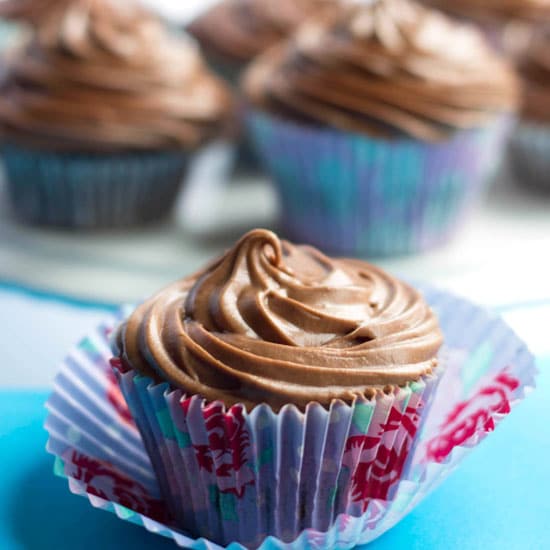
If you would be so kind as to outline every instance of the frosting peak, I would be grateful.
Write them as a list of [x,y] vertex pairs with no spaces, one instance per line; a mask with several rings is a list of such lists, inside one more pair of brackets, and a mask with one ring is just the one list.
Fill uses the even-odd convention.
[[291,119],[374,135],[392,137],[404,134],[430,141],[442,139],[457,129],[483,126],[497,114],[511,110],[515,107],[517,87],[513,72],[485,43],[479,32],[409,0],[376,0],[369,3],[351,2],[341,4],[315,18],[308,20],[287,43],[270,50],[254,62],[245,75],[244,86],[250,101],[258,107]]
[[441,334],[435,316],[418,292],[368,263],[356,260],[330,259],[311,247],[292,245],[266,230],[256,230],[247,234],[228,252],[204,270],[165,289],[138,308],[119,333],[118,343],[123,359],[131,366],[157,380],[165,380],[189,393],[199,393],[209,400],[221,399],[227,406],[239,402],[251,406],[265,401],[276,410],[288,402],[303,407],[313,400],[328,406],[333,398],[349,401],[360,395],[370,396],[390,386],[404,384],[430,372],[436,363],[436,355],[441,343]]
[[89,151],[104,150],[192,148],[216,135],[228,124],[232,98],[221,82],[207,71],[194,44],[189,40],[170,33],[159,19],[135,1],[93,0],[30,0],[17,4],[9,3],[4,7],[10,16],[25,19],[35,25],[31,38],[21,51],[14,52],[0,88],[0,128],[9,138],[40,147]]

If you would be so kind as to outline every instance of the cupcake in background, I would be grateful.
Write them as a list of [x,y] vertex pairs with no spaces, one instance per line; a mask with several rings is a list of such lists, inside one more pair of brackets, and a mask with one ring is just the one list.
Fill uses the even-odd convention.
[[248,125],[259,154],[273,178],[280,197],[282,229],[294,240],[307,242],[328,251],[352,255],[380,256],[424,251],[449,239],[479,196],[500,160],[510,118],[517,102],[517,82],[513,70],[489,48],[479,32],[409,0],[382,0],[369,3],[351,2],[304,24],[293,38],[256,59],[243,78],[244,91],[250,106]]
[[304,19],[318,11],[322,7],[328,4],[330,0],[222,0],[197,18],[189,25],[188,30],[199,42],[207,59],[215,70],[236,86],[241,70],[255,57],[291,34]]
[[166,217],[171,210],[191,154],[198,148],[226,132],[231,122],[232,98],[224,84],[207,70],[196,47],[190,40],[171,34],[158,18],[133,1],[97,0],[40,0],[0,3],[0,13],[27,21],[33,27],[29,40],[10,56],[7,70],[0,83],[0,129],[8,190],[16,216],[29,223],[82,228],[99,228],[147,223]]
[[550,27],[539,29],[532,39],[529,46],[520,60],[518,66],[523,83],[523,102],[520,119],[517,127],[513,132],[510,144],[510,158],[517,181],[542,190],[550,191]]
[[270,534],[288,543],[306,528],[327,531],[342,513],[361,517],[373,499],[388,500],[399,483],[444,367],[438,356],[443,336],[436,316],[418,291],[365,261],[328,258],[313,248],[281,242],[273,232],[257,229],[246,234],[230,251],[195,274],[170,285],[138,307],[122,325],[115,336],[113,367],[156,472],[161,491],[179,529],[224,544],[237,542],[254,549]]
[[[197,39],[209,64],[217,74],[221,76],[237,90],[241,72],[255,57],[287,37],[309,16],[330,4],[332,0],[222,0],[197,18],[189,25],[187,31]],[[241,138],[237,148],[237,161],[240,168],[254,171],[258,169],[258,160],[251,145],[246,138],[243,122],[240,129]]]
[[425,3],[467,21],[471,21],[479,26],[486,35],[489,40],[500,52],[514,57],[520,54],[526,46],[535,27],[541,24],[550,24],[550,0],[424,0]]

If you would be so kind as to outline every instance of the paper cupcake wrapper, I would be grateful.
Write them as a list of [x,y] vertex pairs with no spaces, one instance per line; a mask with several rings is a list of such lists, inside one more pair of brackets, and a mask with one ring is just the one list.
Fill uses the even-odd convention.
[[513,132],[510,142],[510,160],[516,180],[521,184],[543,190],[550,191],[550,125],[540,125],[524,122],[520,122]]
[[246,546],[256,548],[269,534],[287,542],[294,540],[305,528],[327,531],[340,513],[361,516],[372,499],[388,500],[401,477],[422,416],[438,379],[432,376],[372,400],[360,399],[352,406],[335,400],[328,411],[318,404],[309,405],[304,413],[290,404],[276,414],[266,405],[257,406],[250,414],[240,405],[226,409],[221,402],[207,403],[198,396],[187,397],[180,391],[170,391],[168,384],[155,385],[150,379],[129,372],[123,373],[117,370],[120,384],[155,468],[163,494],[178,524],[191,532],[225,544],[238,540]]
[[[372,498],[365,512],[358,517],[342,513],[327,530],[305,529],[294,541],[287,543],[270,536],[260,545],[261,549],[348,548],[372,541],[394,525],[412,509],[459,464],[463,457],[496,427],[502,418],[534,388],[535,367],[533,358],[523,343],[503,321],[471,303],[444,292],[424,287],[426,298],[439,315],[446,342],[448,361],[422,428],[415,438],[413,447],[399,481],[385,499]],[[109,373],[108,327],[113,327],[119,319],[112,319],[83,342],[65,360],[48,404],[50,412],[46,424],[50,434],[48,448],[56,457],[56,472],[69,478],[69,487],[73,492],[87,497],[94,506],[116,513],[120,518],[144,526],[149,531],[170,537],[181,547],[219,549],[219,545],[205,539],[198,539],[177,529],[169,517],[143,443],[116,396],[118,389]],[[244,548],[239,543],[233,543],[231,549]],[[245,481],[242,475],[229,479]],[[195,404],[195,411],[203,411]]]
[[410,139],[383,140],[326,128],[307,127],[257,112],[250,112],[247,123],[261,159],[272,176],[280,199],[281,213],[281,229],[295,241],[309,243],[334,253],[350,255],[384,256],[424,251],[448,240],[480,197],[490,177],[499,164],[509,125],[509,118],[501,117],[485,128],[458,132],[445,143],[433,144]]
[[83,228],[102,228],[138,225],[162,219],[170,213],[180,188],[187,163],[187,155],[183,152],[153,152],[114,154],[87,154],[63,152],[43,152],[12,145],[4,145],[3,150],[8,192],[16,217],[27,223],[53,226]]

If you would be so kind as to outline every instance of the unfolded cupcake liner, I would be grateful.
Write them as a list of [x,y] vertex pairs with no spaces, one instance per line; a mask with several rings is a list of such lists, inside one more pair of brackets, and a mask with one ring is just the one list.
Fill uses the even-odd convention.
[[510,162],[516,180],[521,184],[544,191],[550,192],[550,125],[538,124],[521,121],[515,129],[510,140]]
[[[260,544],[261,549],[345,549],[372,541],[397,523],[457,467],[461,460],[533,389],[536,371],[533,358],[524,344],[503,321],[470,302],[425,286],[424,295],[438,314],[446,343],[446,367],[420,430],[416,435],[399,479],[384,498],[371,498],[361,515],[341,514],[326,528],[304,529],[291,543],[269,536]],[[53,393],[48,403],[49,414],[46,425],[50,435],[47,448],[56,456],[56,473],[68,478],[70,491],[88,498],[93,506],[116,513],[119,518],[141,525],[150,531],[170,538],[181,547],[219,550],[222,546],[176,527],[177,521],[171,517],[138,431],[116,397],[119,389],[110,375],[109,330],[127,315],[123,314],[110,320],[87,338],[67,357],[56,380]],[[227,433],[235,435],[230,453],[207,454],[202,446],[192,450],[211,468],[198,472],[198,461],[186,462],[185,474],[190,491],[199,492],[198,486],[204,480],[246,493],[249,487],[246,468],[225,467],[241,456],[248,458],[256,449],[251,445],[240,452],[243,432],[239,408],[232,408],[224,415],[219,405],[209,407],[208,420],[214,424],[206,430],[205,407],[198,397],[183,401],[184,409],[174,398],[177,392],[165,392],[163,385],[151,386],[143,379],[135,381],[131,378],[130,389],[153,397],[152,410],[165,430],[163,451],[181,456],[190,453],[189,441],[184,434],[189,427],[179,423],[186,413],[193,416],[192,432],[207,447]],[[284,485],[291,491],[284,494],[293,510],[303,484],[312,483],[310,479],[293,479],[293,469],[301,447],[296,444],[296,452],[278,458],[286,465],[285,476],[295,480]],[[326,417],[339,413],[329,428],[334,434],[342,423],[361,420],[346,418],[340,405],[329,412],[316,408],[305,431],[310,434],[319,425],[326,425]],[[293,432],[295,411],[288,407],[279,426],[295,444],[304,432]],[[257,407],[256,433],[252,437],[273,437],[271,419],[264,424],[258,420],[266,411],[265,407]],[[271,487],[273,461],[266,455],[267,470],[250,471]],[[235,509],[217,491],[211,491],[211,507],[223,502],[228,515]],[[168,407],[176,408],[176,425],[166,421]],[[322,472],[323,480],[334,478],[335,469],[329,467]],[[258,510],[249,519],[259,524],[265,517]],[[389,463],[378,453],[381,474]],[[208,505],[204,521],[216,520]],[[333,507],[338,500],[340,493],[327,499]],[[229,546],[233,550],[245,547],[235,541]],[[286,522],[296,519],[289,512],[282,520]],[[384,444],[391,434],[385,431],[381,437]],[[348,459],[357,460],[358,454],[350,453]],[[237,535],[242,536],[247,527],[243,527]],[[302,514],[310,513],[304,506]]]
[[170,214],[181,185],[188,161],[186,152],[147,152],[100,154],[40,151],[11,144],[2,146],[8,193],[16,216],[26,223],[41,225],[87,229],[121,227],[144,224],[161,220]]
[[310,127],[258,112],[251,112],[248,117],[248,126],[260,156],[273,180],[280,199],[282,231],[295,241],[308,243],[333,253],[362,256],[386,256],[424,251],[443,243],[453,236],[471,209],[481,197],[492,174],[499,165],[510,122],[509,117],[501,116],[484,128],[459,131],[445,142],[431,143],[405,138],[388,141],[328,128]]

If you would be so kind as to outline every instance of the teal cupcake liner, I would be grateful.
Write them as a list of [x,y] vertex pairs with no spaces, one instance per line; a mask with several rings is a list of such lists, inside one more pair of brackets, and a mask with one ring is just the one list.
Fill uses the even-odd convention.
[[92,154],[40,151],[9,144],[3,146],[3,154],[8,194],[16,217],[23,222],[39,225],[86,229],[123,227],[150,223],[167,217],[171,211],[181,186],[187,163],[187,154],[181,151],[173,152],[143,152],[111,154]]
[[550,192],[550,125],[521,122],[513,132],[510,142],[510,157],[511,167],[517,182],[523,185],[543,191]]
[[295,241],[306,242],[332,253],[360,256],[386,256],[420,252],[447,242],[456,232],[472,208],[482,196],[490,177],[499,165],[509,126],[509,118],[501,116],[485,128],[457,132],[446,142],[431,143],[405,138],[386,140],[331,129],[302,125],[253,111],[248,118],[248,126],[264,165],[271,175],[280,199],[281,213],[281,230]]

